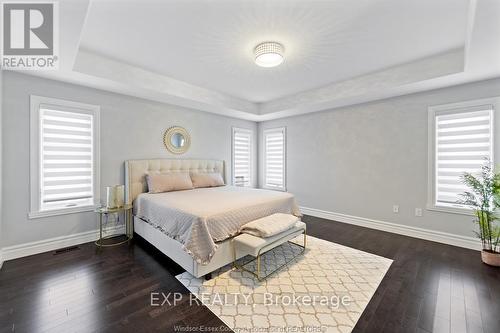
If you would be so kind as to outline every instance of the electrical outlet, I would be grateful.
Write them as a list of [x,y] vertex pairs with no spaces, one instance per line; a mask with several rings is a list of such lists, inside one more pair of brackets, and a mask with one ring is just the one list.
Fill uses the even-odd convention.
[[399,213],[399,205],[393,205],[393,213]]
[[423,208],[415,208],[415,216],[420,217],[422,217],[423,214],[422,209]]

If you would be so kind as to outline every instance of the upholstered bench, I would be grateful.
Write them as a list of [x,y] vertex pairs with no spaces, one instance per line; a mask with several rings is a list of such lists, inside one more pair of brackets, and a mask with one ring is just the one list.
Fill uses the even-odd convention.
[[[269,237],[263,238],[252,235],[251,234],[243,233],[233,238],[233,267],[246,271],[254,275],[260,281],[266,278],[286,265],[293,260],[299,255],[303,253],[306,247],[306,224],[301,221],[297,221],[294,226],[278,234]],[[261,256],[272,249],[287,242],[301,248],[301,252],[293,258],[287,261],[282,265],[278,267],[270,273],[262,277],[261,276]],[[249,255],[255,258],[243,264],[238,264],[235,258],[240,258]],[[302,234],[304,235],[303,246],[289,241]],[[254,261],[256,259],[256,272],[255,272],[244,267]]]

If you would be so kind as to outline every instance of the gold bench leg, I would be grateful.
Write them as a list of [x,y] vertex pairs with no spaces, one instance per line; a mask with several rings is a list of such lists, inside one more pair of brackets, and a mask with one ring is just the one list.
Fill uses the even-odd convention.
[[257,277],[260,281],[260,276],[261,260],[261,256],[260,253],[257,257]]
[[[283,264],[270,273],[262,277],[261,276],[261,259],[262,255],[259,250],[258,255],[254,259],[240,265],[236,263],[236,246],[234,241],[232,241],[233,249],[233,258],[234,260],[232,265],[234,269],[239,269],[250,273],[256,277],[260,281],[264,280],[269,276],[276,272],[287,265],[298,257],[298,255],[291,259],[287,261]],[[307,244],[307,240],[306,229],[303,232],[304,237],[303,241],[303,245],[298,244],[294,242],[288,241],[288,243],[292,244],[301,248],[302,250],[300,254],[304,253]],[[256,270],[255,272],[248,269],[244,267],[254,261],[256,261]]]
[[236,259],[237,261],[236,254],[236,249],[234,240],[231,240],[232,250],[233,256],[233,260],[232,267],[235,268],[236,268],[237,264],[236,266]]

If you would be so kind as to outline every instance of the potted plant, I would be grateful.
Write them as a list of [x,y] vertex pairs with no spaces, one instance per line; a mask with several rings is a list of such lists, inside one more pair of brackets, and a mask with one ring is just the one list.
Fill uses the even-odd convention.
[[494,266],[500,266],[500,227],[496,213],[496,209],[500,207],[500,174],[495,174],[491,163],[489,160],[482,166],[481,171],[477,176],[470,173],[464,173],[461,177],[462,182],[470,189],[461,195],[462,199],[458,203],[471,207],[474,211],[475,217],[475,221],[478,225],[480,231],[475,234],[481,239],[482,245],[482,249],[481,256],[484,263]]

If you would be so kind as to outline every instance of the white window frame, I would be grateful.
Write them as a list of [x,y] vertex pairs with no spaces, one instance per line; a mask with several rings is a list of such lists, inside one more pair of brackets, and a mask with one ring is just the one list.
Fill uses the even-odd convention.
[[[29,219],[91,211],[94,210],[100,203],[100,106],[41,96],[30,95],[30,210],[28,214]],[[61,208],[46,210],[41,210],[41,169],[40,165],[41,157],[41,145],[40,104],[48,105],[80,113],[93,114],[93,194],[94,204],[82,206]]]
[[428,107],[428,175],[427,198],[427,204],[426,206],[427,210],[466,215],[473,215],[472,211],[469,207],[461,205],[452,206],[438,205],[436,202],[436,126],[436,117],[443,114],[467,113],[478,107],[486,105],[492,106],[491,125],[490,131],[491,139],[491,145],[490,150],[491,161],[495,164],[495,152],[498,141],[494,134],[498,125],[495,114],[500,105],[500,98],[490,98],[474,100],[448,104],[432,106]]
[[[281,191],[286,192],[287,190],[287,162],[286,164],[287,158],[287,134],[286,127],[279,127],[277,128],[270,128],[263,131],[262,141],[263,153],[263,188],[273,190]],[[267,170],[266,163],[267,163],[266,158],[267,153],[266,150],[266,135],[270,133],[274,133],[277,132],[283,132],[283,186],[281,187],[271,186],[267,186],[266,181],[266,176],[267,178],[266,171]]]
[[250,138],[250,145],[249,149],[250,153],[249,160],[249,178],[248,185],[245,185],[245,187],[253,187],[253,175],[254,147],[253,136],[254,134],[252,130],[244,128],[236,127],[232,127],[231,144],[231,175],[232,185],[235,185],[235,149],[234,140],[236,132],[243,132],[249,134]]

